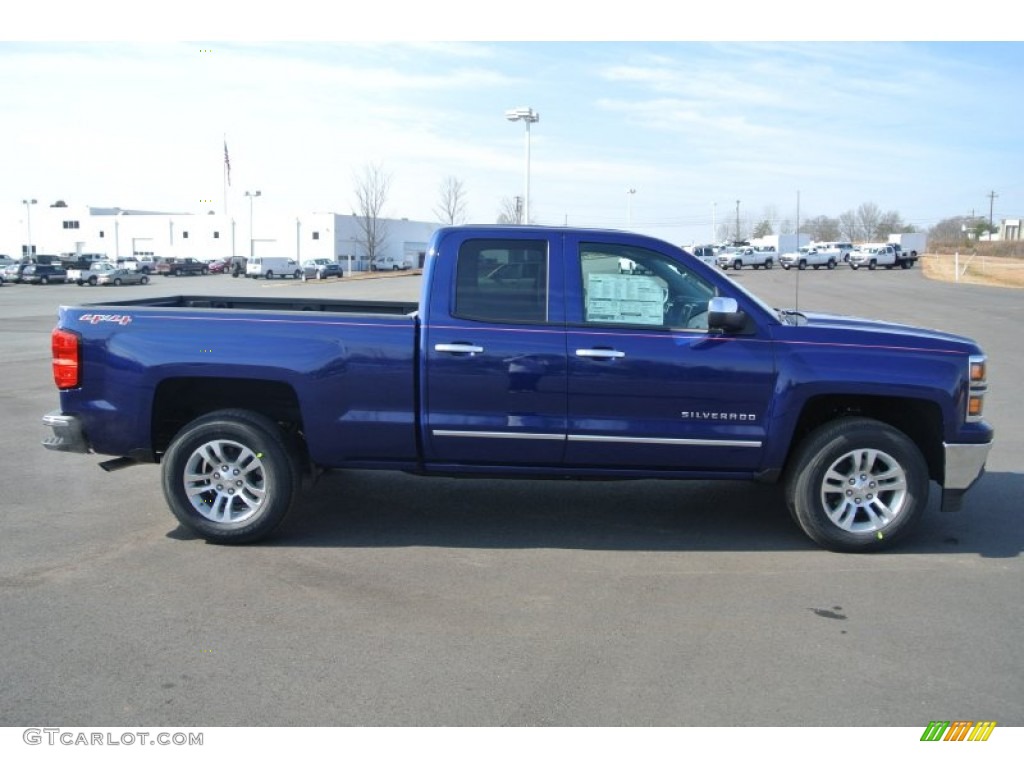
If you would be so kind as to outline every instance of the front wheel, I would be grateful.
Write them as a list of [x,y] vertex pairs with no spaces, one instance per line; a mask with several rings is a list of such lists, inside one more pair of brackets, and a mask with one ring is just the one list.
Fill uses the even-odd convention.
[[224,410],[211,413],[188,424],[176,435],[162,460],[162,483],[165,499],[179,522],[207,541],[226,544],[253,542],[267,536],[283,521],[289,510],[300,484],[298,464],[289,451],[281,431],[274,422],[254,412],[242,410]]
[[793,518],[810,538],[827,549],[846,552],[866,552],[886,548],[908,533],[919,520],[927,503],[929,476],[926,463],[918,447],[907,435],[885,423],[870,418],[850,417],[831,422],[815,430],[804,440],[791,462],[786,481],[786,498]]
[[740,260],[735,260],[732,265],[735,270],[741,270],[744,263]]
[[113,282],[114,286],[119,286],[123,283],[122,282],[121,278],[115,278]]
[[827,263],[827,266],[826,264],[828,270],[832,270],[836,268],[837,264],[837,263],[834,259],[830,259]]
[[93,286],[97,285],[97,276],[93,275],[88,278],[88,285]]
[[140,284],[145,285],[149,283],[149,279],[148,275],[143,275],[140,280]]
[[868,268],[872,271],[876,269],[877,265],[877,261],[873,259],[869,262]]
[[773,261],[772,259],[768,259],[765,263],[765,268],[769,270],[773,268]]

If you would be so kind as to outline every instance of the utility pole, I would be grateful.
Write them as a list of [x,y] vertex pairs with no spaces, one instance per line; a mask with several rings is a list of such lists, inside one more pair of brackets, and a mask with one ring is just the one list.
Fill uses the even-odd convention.
[[990,204],[990,232],[994,227],[993,221],[993,217],[994,199],[999,195],[993,191],[989,192]]

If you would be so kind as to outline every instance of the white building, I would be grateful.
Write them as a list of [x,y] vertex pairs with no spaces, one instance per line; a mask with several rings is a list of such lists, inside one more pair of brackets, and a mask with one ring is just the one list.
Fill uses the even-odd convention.
[[[302,260],[321,257],[336,260],[356,270],[367,269],[365,239],[354,215],[316,212],[285,217],[260,211],[256,200],[251,221],[247,210],[243,215],[174,213],[88,206],[55,206],[27,203],[7,207],[0,215],[0,253],[17,259],[29,254],[58,256],[70,254],[101,253],[112,259],[139,255],[191,257],[206,261],[239,255],[285,256]],[[429,240],[440,224],[400,219],[383,219],[386,234],[377,254],[410,260],[420,266]]]

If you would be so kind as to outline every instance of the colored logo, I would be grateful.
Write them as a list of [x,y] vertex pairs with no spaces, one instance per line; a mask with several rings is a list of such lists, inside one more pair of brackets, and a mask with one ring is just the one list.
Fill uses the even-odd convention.
[[931,721],[926,728],[920,740],[925,741],[987,741],[997,724],[997,721]]

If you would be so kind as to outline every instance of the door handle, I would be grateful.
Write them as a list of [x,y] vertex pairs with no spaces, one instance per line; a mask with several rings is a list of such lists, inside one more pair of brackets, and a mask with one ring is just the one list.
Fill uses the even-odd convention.
[[575,352],[576,356],[586,358],[602,360],[625,358],[625,353],[617,350],[598,348],[591,349],[577,349]]
[[483,347],[467,343],[439,343],[434,346],[435,351],[444,353],[457,354],[464,354],[473,355],[485,352]]

